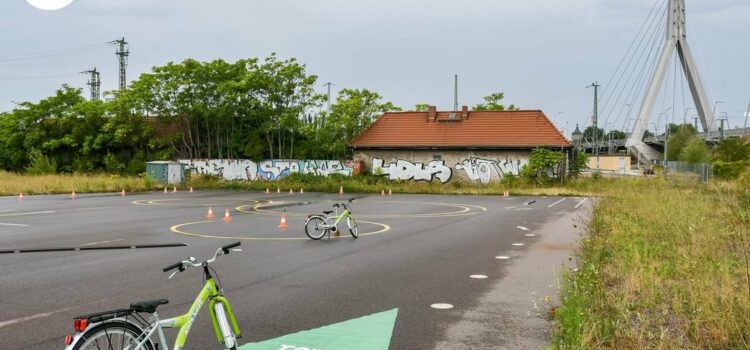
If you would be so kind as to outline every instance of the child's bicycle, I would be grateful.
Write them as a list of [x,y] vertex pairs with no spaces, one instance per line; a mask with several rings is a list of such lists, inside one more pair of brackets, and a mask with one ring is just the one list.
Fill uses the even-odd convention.
[[[157,307],[169,302],[165,299],[139,302],[131,304],[130,308],[115,310],[77,317],[74,321],[75,334],[65,338],[66,350],[92,350],[96,349],[121,350],[146,350],[169,349],[163,328],[178,328],[179,330],[173,349],[178,350],[184,347],[188,334],[201,308],[207,301],[215,333],[219,342],[223,344],[223,349],[236,349],[240,331],[228,300],[223,295],[220,281],[216,272],[210,265],[219,256],[242,250],[233,248],[240,246],[240,241],[219,248],[211,259],[199,263],[192,257],[164,268],[164,272],[179,269],[169,276],[170,280],[177,272],[181,272],[190,267],[203,267],[205,285],[187,313],[174,318],[160,320],[156,312]],[[151,338],[155,335],[159,335],[155,342]],[[141,314],[151,314],[148,319]]]
[[[334,232],[338,237],[339,233],[337,226],[339,222],[345,218],[350,233],[354,238],[358,238],[358,227],[356,222],[352,215],[349,205],[355,200],[350,198],[347,203],[337,203],[332,206],[336,209],[335,215],[332,215],[335,211],[323,211],[323,215],[315,214],[309,215],[305,224],[305,232],[307,236],[314,240],[319,240],[325,235]],[[343,207],[344,211],[340,214],[338,212],[339,207]]]

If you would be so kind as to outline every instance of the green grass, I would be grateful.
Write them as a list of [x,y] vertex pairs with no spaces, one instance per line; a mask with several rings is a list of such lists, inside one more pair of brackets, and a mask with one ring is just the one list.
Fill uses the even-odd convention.
[[660,180],[645,181],[629,180],[609,183],[599,189],[601,196],[596,204],[587,235],[581,242],[577,272],[567,271],[564,275],[561,295],[562,305],[556,312],[555,346],[559,349],[748,349],[750,338],[750,285],[747,262],[750,216],[750,179],[737,184],[701,185],[676,184]]
[[29,175],[0,171],[0,195],[18,195],[22,192],[24,195],[37,194],[49,194],[70,193],[75,190],[77,193],[94,192],[116,192],[124,189],[129,192],[150,190],[158,188],[147,179],[139,177],[122,177],[114,175]]

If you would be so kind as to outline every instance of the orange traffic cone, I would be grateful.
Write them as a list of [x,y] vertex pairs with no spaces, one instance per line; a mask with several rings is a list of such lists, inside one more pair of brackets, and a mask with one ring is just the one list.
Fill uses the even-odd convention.
[[344,193],[343,186],[341,186],[339,192],[340,195],[343,195]]
[[280,193],[280,188],[277,188],[277,193]]
[[211,207],[209,207],[207,216],[205,217],[208,219],[214,219],[215,217],[215,216]]
[[278,228],[282,231],[286,230],[288,227],[288,223],[287,225],[285,210],[284,211],[280,220],[280,225],[279,223]]
[[167,194],[168,192],[167,188],[165,185],[164,192],[163,193]]
[[293,194],[293,190],[291,189],[290,188],[289,194]]
[[177,191],[177,190],[176,186],[173,186],[173,190],[172,193],[176,193]]
[[226,223],[228,223],[232,221],[232,219],[229,212],[229,209],[226,209],[225,211],[225,215],[223,221]]
[[120,196],[124,197],[126,194],[125,189],[122,189],[121,194],[120,192]]
[[385,191],[383,190],[381,190],[381,196],[385,196]]
[[269,188],[266,188],[266,192],[264,193],[269,194],[270,194]]
[[18,200],[22,202],[24,200],[24,196],[23,193],[20,193],[18,197]]
[[74,200],[77,198],[75,191],[72,191],[71,195],[71,199]]
[[392,195],[392,191],[393,190],[389,189],[388,195]]
[[301,187],[300,192],[300,194],[304,194],[304,191]]
[[189,192],[189,193],[193,193],[194,192],[193,187],[190,187]]

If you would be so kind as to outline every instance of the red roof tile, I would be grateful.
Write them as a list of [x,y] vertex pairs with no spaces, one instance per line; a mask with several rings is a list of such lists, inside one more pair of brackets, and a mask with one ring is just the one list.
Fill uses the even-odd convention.
[[450,112],[437,112],[437,121],[428,119],[428,112],[390,112],[385,114],[360,136],[350,143],[350,147],[359,148],[521,148],[531,148],[543,146],[556,147],[570,147],[571,144],[546,116],[539,110],[523,111],[470,111],[467,118],[461,118],[461,111],[457,112],[455,121],[448,121]]

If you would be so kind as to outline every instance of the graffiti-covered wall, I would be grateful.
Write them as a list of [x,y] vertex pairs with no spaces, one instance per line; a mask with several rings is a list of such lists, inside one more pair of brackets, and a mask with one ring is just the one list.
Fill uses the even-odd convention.
[[417,150],[357,150],[354,154],[354,159],[364,162],[367,171],[384,176],[392,180],[436,181],[446,183],[455,179],[486,184],[495,181],[499,181],[507,175],[520,175],[521,170],[528,164],[531,151],[503,151]]
[[197,174],[220,176],[228,180],[246,180],[250,181],[261,180],[277,180],[288,176],[294,173],[314,174],[324,176],[335,174],[350,176],[358,174],[360,170],[360,162],[352,161],[328,160],[263,160],[257,163],[250,160],[202,159],[194,159],[192,160],[179,160],[180,163],[185,164],[186,168]]

